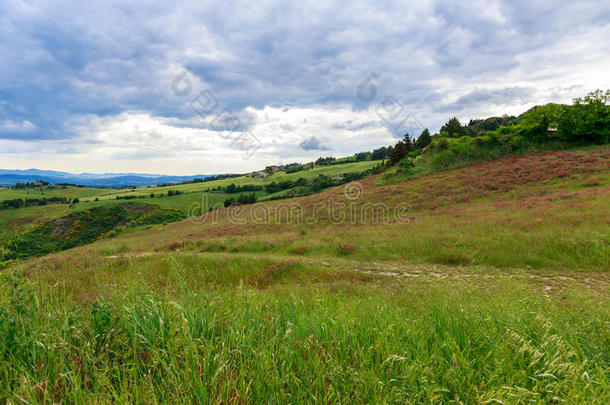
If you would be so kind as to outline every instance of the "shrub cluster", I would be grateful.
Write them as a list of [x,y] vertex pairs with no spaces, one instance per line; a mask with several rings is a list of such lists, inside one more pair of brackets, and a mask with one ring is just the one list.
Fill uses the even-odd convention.
[[604,144],[610,142],[610,90],[606,91],[597,90],[582,98],[575,99],[573,105],[550,104],[535,107],[517,117],[497,117],[484,120],[472,120],[466,127],[462,127],[457,118],[452,118],[441,129],[440,133],[436,135],[426,150],[425,159],[433,169],[442,169],[461,164],[492,159],[550,144],[569,145]]
[[257,199],[255,193],[251,193],[249,194],[240,194],[237,199],[236,199],[232,197],[227,198],[224,202],[224,206],[227,207],[234,205],[240,205],[251,204],[256,203]]
[[[14,208],[18,208],[34,206],[41,206],[45,205],[49,203],[56,204],[66,204],[70,203],[70,199],[63,197],[50,197],[46,198],[33,198],[19,199],[6,200],[0,201],[0,210],[5,209]],[[75,202],[78,202],[78,199],[75,199]]]

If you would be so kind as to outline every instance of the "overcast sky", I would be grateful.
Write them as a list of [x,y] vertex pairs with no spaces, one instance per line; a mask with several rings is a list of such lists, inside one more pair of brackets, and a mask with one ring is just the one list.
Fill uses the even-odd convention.
[[521,112],[534,105],[554,101],[563,103],[597,88],[610,88],[610,1],[400,1],[291,2],[285,1],[205,2],[24,1],[0,0],[0,169],[38,168],[79,172],[134,172],[182,174],[245,172],[273,164],[309,160],[328,155],[341,156],[394,143],[404,131],[417,135],[424,126],[436,132],[442,123],[455,114],[460,120]]

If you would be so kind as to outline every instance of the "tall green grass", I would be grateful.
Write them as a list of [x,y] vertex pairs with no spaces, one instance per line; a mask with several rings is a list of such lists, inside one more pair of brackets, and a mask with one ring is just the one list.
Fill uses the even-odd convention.
[[[140,282],[134,273],[129,281],[101,293],[92,291],[93,300],[83,302],[53,284],[29,282],[16,272],[3,274],[0,295],[0,402],[135,403],[181,402],[190,403],[230,402],[269,403],[337,402],[342,403],[416,402],[437,403],[608,403],[609,395],[610,340],[608,303],[591,293],[568,287],[559,297],[536,294],[524,283],[504,280],[482,283],[412,280],[407,283],[390,280],[348,281],[339,279],[322,282],[290,283],[290,277],[262,289],[203,281],[196,290],[176,278],[177,291],[157,290]],[[252,269],[235,270],[228,281],[251,276]],[[218,264],[217,274],[224,273],[224,265]],[[180,275],[184,270],[179,266],[174,269]],[[262,271],[263,262],[253,267]]]

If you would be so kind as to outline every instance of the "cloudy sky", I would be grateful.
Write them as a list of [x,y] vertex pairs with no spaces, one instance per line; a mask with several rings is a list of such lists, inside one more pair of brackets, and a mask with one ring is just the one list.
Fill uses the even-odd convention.
[[341,156],[393,143],[402,132],[419,133],[423,126],[435,131],[453,115],[465,121],[471,118],[521,112],[534,105],[551,101],[567,102],[596,88],[610,88],[610,1],[548,1],[494,0],[459,2],[451,1],[294,1],[196,2],[32,1],[0,0],[0,169],[40,168],[78,172],[135,172],[181,174],[244,172],[270,164],[309,160],[325,155]]

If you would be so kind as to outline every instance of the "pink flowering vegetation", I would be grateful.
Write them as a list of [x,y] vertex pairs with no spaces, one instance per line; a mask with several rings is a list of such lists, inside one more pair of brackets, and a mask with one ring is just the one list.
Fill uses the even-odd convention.
[[243,281],[244,284],[253,287],[260,289],[264,289],[274,283],[277,282],[289,274],[291,270],[294,270],[298,262],[295,260],[288,260],[288,261],[270,264],[264,269],[262,273],[253,278]]

